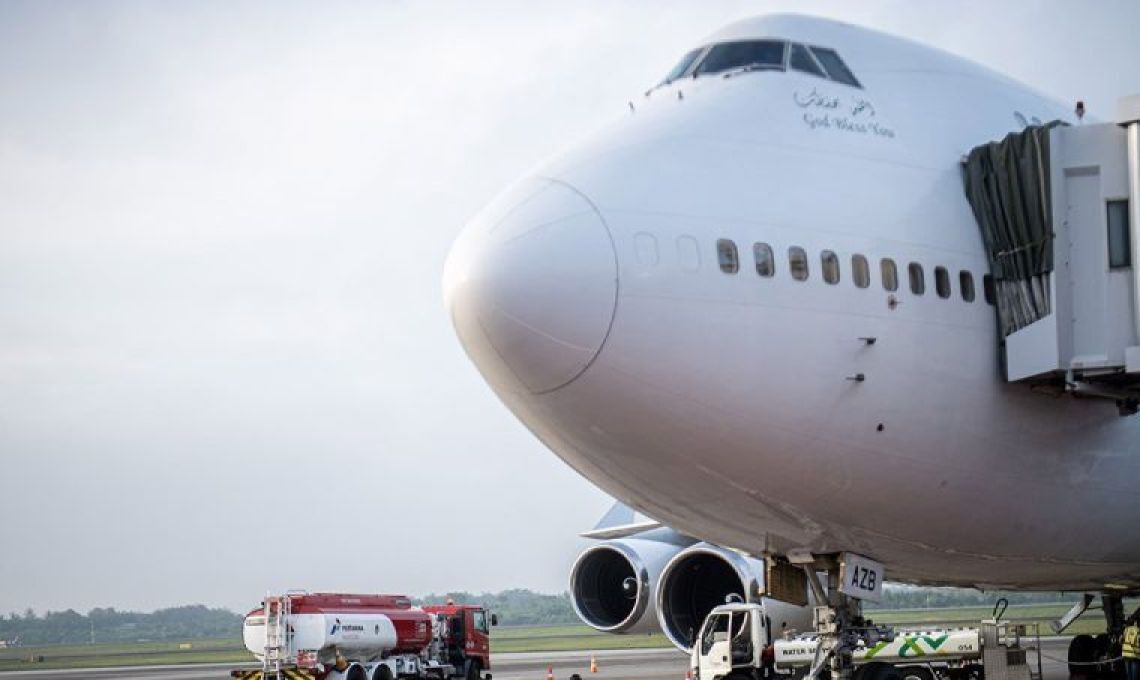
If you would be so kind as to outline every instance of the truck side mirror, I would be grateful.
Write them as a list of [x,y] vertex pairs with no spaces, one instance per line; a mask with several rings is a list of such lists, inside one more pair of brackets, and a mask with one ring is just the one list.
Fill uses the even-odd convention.
[[491,616],[491,624],[492,626],[496,626],[498,625],[498,621],[497,614],[492,613]]

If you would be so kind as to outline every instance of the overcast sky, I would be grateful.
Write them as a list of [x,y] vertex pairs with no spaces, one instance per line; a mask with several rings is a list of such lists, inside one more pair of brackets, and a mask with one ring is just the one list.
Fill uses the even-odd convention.
[[245,609],[272,587],[402,592],[527,588],[561,591],[580,539],[608,507],[608,499],[547,451],[494,399],[457,343],[441,301],[440,274],[447,249],[465,220],[515,177],[615,115],[705,35],[737,17],[788,9],[848,20],[919,39],[987,64],[1066,101],[1084,99],[1092,112],[1111,118],[1117,96],[1140,91],[1140,4],[1133,2],[904,2],[517,2],[232,3],[0,2],[0,612],[105,606],[146,609],[195,602]]

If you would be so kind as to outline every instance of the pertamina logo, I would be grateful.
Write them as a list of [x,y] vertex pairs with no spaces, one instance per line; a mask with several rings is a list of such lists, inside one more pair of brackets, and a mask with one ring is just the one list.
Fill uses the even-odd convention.
[[330,637],[337,634],[338,630],[343,633],[364,633],[364,626],[359,624],[343,624],[339,618],[337,618],[329,633]]

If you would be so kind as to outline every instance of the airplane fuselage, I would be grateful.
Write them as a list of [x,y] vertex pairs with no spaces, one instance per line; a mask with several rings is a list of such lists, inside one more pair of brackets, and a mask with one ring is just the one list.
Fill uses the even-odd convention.
[[[995,314],[982,289],[987,263],[979,231],[963,192],[960,161],[970,148],[1019,128],[1019,120],[1068,119],[1067,107],[969,62],[912,43],[832,22],[779,16],[738,24],[712,39],[771,38],[836,49],[860,81],[859,88],[790,69],[680,78],[632,101],[632,110],[596,137],[519,182],[468,227],[448,262],[448,303],[464,346],[501,399],[555,454],[611,495],[686,534],[758,555],[805,547],[815,552],[855,551],[887,563],[890,577],[922,583],[1040,589],[1101,589],[1107,584],[1140,584],[1140,422],[1100,402],[1048,397],[1004,381],[999,370]],[[911,290],[911,263],[921,266],[922,295]],[[898,287],[885,280],[883,260],[893,261]],[[857,276],[853,256],[865,257],[867,277]]]

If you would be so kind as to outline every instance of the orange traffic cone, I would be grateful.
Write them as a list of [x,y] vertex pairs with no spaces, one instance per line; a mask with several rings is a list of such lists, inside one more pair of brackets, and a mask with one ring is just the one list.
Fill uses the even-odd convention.
[[554,676],[552,666],[548,666],[547,679],[548,680],[554,680]]
[[597,673],[598,669],[595,655],[591,655],[590,662],[590,673]]

